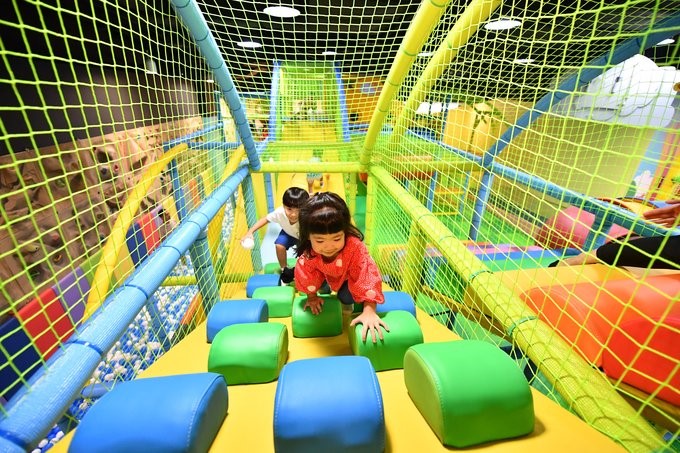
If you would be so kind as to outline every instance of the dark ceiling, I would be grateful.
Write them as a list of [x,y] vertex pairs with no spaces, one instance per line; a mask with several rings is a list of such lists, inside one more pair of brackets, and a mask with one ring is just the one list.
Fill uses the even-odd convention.
[[[522,27],[500,33],[482,29],[463,47],[437,87],[438,91],[466,91],[485,97],[506,97],[532,101],[555,86],[555,80],[580,67],[651,24],[680,11],[680,1],[563,0],[545,1],[516,0],[504,2],[492,17],[523,17]],[[387,74],[408,27],[419,6],[417,1],[380,1],[378,6],[364,6],[365,0],[330,0],[314,2],[284,2],[302,11],[298,17],[291,19],[272,18],[262,12],[267,2],[232,0],[201,0],[200,4],[239,90],[244,91],[269,90],[272,60],[334,60],[346,72],[382,76]],[[42,0],[38,5],[22,0],[12,0],[11,7],[2,8],[0,18],[11,24],[24,24],[21,28],[0,23],[0,40],[11,67],[12,52],[55,56],[77,64],[143,67],[145,59],[151,55],[157,58],[160,72],[165,75],[200,79],[206,68],[187,39],[187,34],[178,22],[168,0],[126,1],[111,2],[66,0]],[[426,50],[434,50],[468,2],[453,1],[446,18],[433,33],[435,42],[426,44]],[[650,49],[644,53],[661,65],[678,65],[680,45],[676,44]],[[255,40],[263,45],[258,49],[245,49],[235,44],[242,40]],[[513,59],[534,57],[534,64],[517,65]],[[337,51],[337,55],[328,58],[319,54],[328,48]],[[415,67],[422,69],[428,60],[420,57]],[[35,60],[41,65],[47,60]]]

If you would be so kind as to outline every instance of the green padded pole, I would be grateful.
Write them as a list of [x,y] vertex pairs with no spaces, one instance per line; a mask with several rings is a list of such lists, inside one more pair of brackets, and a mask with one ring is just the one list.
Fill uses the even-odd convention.
[[377,194],[376,184],[369,173],[367,180],[367,187],[365,221],[364,241],[372,256],[377,256],[375,247],[372,243],[374,232],[374,222],[375,202]]
[[356,209],[356,202],[357,184],[356,179],[357,181],[357,173],[350,173],[346,176],[349,180],[347,186],[347,203],[350,210],[351,215],[354,216]]
[[424,265],[424,259],[426,244],[424,237],[419,228],[417,222],[412,221],[406,248],[406,254],[404,264],[404,272],[402,278],[402,290],[410,295],[415,299],[421,288],[421,282],[422,272]]
[[360,158],[361,165],[365,167],[370,163],[373,148],[398,91],[415,60],[430,36],[437,23],[449,4],[451,0],[444,0],[437,2],[430,0],[423,0],[416,13],[408,29],[388,74],[372,116],[361,153]]
[[412,120],[416,110],[435,84],[448,68],[460,49],[476,34],[478,29],[501,4],[503,0],[473,0],[463,13],[459,17],[455,24],[441,44],[418,79],[396,121],[390,140],[391,147],[398,144]]
[[204,229],[198,236],[194,243],[189,250],[197,281],[198,286],[202,296],[202,303],[206,314],[209,313],[214,304],[217,303],[219,296],[219,290],[212,262],[210,250],[208,246],[207,235]]

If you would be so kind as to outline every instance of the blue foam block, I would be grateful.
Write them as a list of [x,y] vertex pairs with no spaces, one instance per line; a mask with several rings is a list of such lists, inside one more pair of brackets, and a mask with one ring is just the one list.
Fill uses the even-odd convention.
[[209,449],[226,415],[228,406],[228,396],[226,382],[221,375],[214,373],[200,373],[140,379],[117,384],[114,389],[100,399],[86,414],[77,428],[69,449],[70,453],[94,453],[115,452],[138,453],[205,452]]
[[415,317],[416,315],[415,303],[412,297],[408,293],[399,291],[386,291],[384,294],[385,300],[383,304],[377,304],[376,308],[376,312],[381,313],[385,313],[390,311],[399,310],[407,311]]
[[139,222],[133,222],[126,234],[126,243],[131,259],[136,267],[140,262],[146,258],[147,252],[146,244],[142,230],[138,223]]
[[249,299],[245,300],[230,300],[222,301],[214,305],[207,317],[207,341],[211,344],[216,334],[223,328],[235,324],[267,322],[269,317],[268,312],[268,306],[265,300],[261,299]]
[[257,274],[249,278],[246,284],[246,296],[251,298],[255,290],[261,287],[279,286],[279,280],[280,276],[277,274]]
[[274,443],[276,453],[306,453],[351,451],[356,452],[383,452],[385,448],[385,429],[383,404],[381,392],[375,371],[367,358],[356,356],[336,356],[293,361],[283,367],[277,383],[274,412]]

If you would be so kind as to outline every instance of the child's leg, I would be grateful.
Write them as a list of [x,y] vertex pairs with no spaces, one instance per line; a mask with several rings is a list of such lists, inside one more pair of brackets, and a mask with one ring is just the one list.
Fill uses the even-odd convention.
[[336,294],[341,303],[347,305],[353,305],[355,302],[348,288],[348,283],[346,280]]
[[287,266],[287,251],[284,245],[280,244],[275,244],[276,252],[277,259],[280,265],[280,268],[283,269]]

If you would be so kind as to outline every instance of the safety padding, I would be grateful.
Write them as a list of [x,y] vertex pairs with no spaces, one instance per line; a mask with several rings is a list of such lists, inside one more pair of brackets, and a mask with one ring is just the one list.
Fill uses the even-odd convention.
[[324,300],[323,309],[318,315],[313,314],[310,309],[304,310],[304,306],[307,300],[307,295],[295,298],[292,311],[292,333],[294,337],[303,338],[336,336],[342,334],[342,310],[340,301],[334,296],[328,295],[323,295],[319,296]]
[[[281,270],[280,264],[277,261],[272,263],[266,263],[263,268],[264,274],[280,274]],[[287,258],[287,266],[291,268],[296,265],[297,259],[293,258]]]
[[399,291],[386,291],[384,294],[384,303],[376,305],[376,312],[380,313],[384,313],[395,310],[401,310],[409,312],[416,318],[416,312],[415,303],[412,297],[408,293]]
[[[622,324],[619,329],[614,330],[602,357],[602,367],[607,375],[615,379],[621,379],[626,383],[666,401],[676,406],[680,406],[680,374],[675,371],[680,358],[680,316],[671,316],[661,319],[638,318]],[[646,345],[642,349],[639,345]]]
[[276,379],[288,356],[288,332],[285,325],[278,323],[251,323],[249,324],[236,324],[223,328],[214,338],[210,348],[208,360],[208,370],[223,375],[229,385],[244,384],[252,384],[270,382]]
[[246,296],[250,298],[257,289],[263,287],[275,287],[279,285],[279,274],[256,274],[249,278],[246,284]]
[[404,358],[404,376],[406,387],[415,405],[444,445],[459,448],[475,445],[490,441],[517,437],[531,433],[534,428],[534,411],[531,390],[521,370],[509,356],[492,344],[476,340],[460,340],[448,342],[426,343],[414,346],[407,351]]
[[127,452],[131,453],[174,452],[203,452],[208,451],[227,413],[228,403],[227,386],[223,377],[213,373],[201,373],[148,378],[119,383],[112,391],[106,394],[89,410],[80,423],[69,446],[69,453]]
[[602,354],[614,330],[621,330],[621,325],[635,319],[660,319],[667,316],[680,316],[680,304],[675,303],[680,293],[680,275],[670,274],[646,277],[643,281],[632,278],[607,281],[603,283],[594,283],[586,282],[569,285],[558,285],[534,288],[525,293],[523,297],[529,307],[535,311],[539,317],[551,326],[586,359],[598,367],[602,365]]
[[246,300],[228,300],[222,301],[214,305],[207,317],[207,342],[211,344],[216,334],[223,328],[235,324],[266,322],[268,321],[268,307],[266,303],[263,299],[248,299]]
[[376,374],[368,358],[352,356],[336,356],[299,360],[289,363],[283,369],[277,385],[274,412],[274,444],[276,453],[359,452],[383,452],[385,448],[385,428],[382,395]]
[[294,287],[290,286],[275,286],[271,287],[263,287],[257,288],[253,293],[251,297],[264,300],[267,304],[270,318],[288,317],[292,315],[292,306],[295,293]]
[[411,346],[423,343],[423,335],[420,325],[414,316],[407,311],[395,310],[380,315],[389,328],[389,332],[383,331],[384,339],[373,343],[371,333],[369,333],[365,342],[361,338],[363,326],[359,323],[350,329],[348,335],[352,352],[356,355],[367,357],[371,362],[376,371],[395,369],[403,368],[404,355]]

